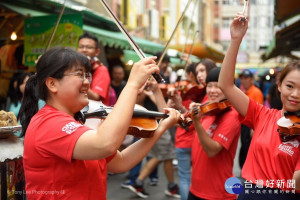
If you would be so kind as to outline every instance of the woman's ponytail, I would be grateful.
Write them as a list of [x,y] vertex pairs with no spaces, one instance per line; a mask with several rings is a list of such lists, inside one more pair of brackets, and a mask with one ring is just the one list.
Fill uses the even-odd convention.
[[22,126],[22,133],[20,137],[22,137],[24,136],[31,119],[38,111],[38,104],[39,98],[37,94],[37,76],[38,75],[34,74],[28,80],[25,87],[24,97],[22,102],[18,118],[19,118]]

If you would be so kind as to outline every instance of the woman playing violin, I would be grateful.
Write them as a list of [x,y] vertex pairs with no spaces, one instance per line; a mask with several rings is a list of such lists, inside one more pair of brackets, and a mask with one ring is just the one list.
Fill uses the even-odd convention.
[[285,111],[295,112],[300,110],[300,61],[293,61],[284,68],[279,79],[278,89],[281,93],[281,98],[283,105],[283,109],[279,111],[274,109],[269,109],[262,105],[252,100],[234,85],[234,75],[236,59],[240,45],[248,27],[248,20],[240,20],[245,16],[238,14],[234,19],[230,27],[231,37],[231,41],[225,57],[220,75],[219,86],[230,101],[240,114],[242,123],[254,129],[253,137],[244,166],[242,170],[242,178],[246,179],[245,186],[250,183],[252,188],[258,189],[258,185],[263,190],[268,189],[271,191],[267,193],[257,193],[249,188],[244,188],[244,192],[239,195],[239,199],[295,199],[300,197],[294,192],[299,192],[300,188],[300,136],[287,142],[282,141],[280,135],[277,131],[278,127],[277,122],[283,115]]
[[[189,131],[177,126],[175,137],[175,145],[176,149],[175,149],[178,161],[178,172],[180,184],[180,194],[182,200],[186,200],[188,196],[190,185],[191,179],[190,181],[191,175],[191,151],[192,143],[194,139],[194,127],[193,125],[189,127]],[[187,67],[187,76],[191,76],[189,80],[193,80],[193,83],[196,84],[197,79],[195,74],[200,73],[204,80],[204,84],[205,86],[205,81],[207,74],[211,69],[210,65],[207,65],[207,62],[202,62],[196,64],[192,64]],[[175,92],[174,96],[170,97],[168,104],[172,107],[181,110],[182,113],[186,112],[189,108],[189,106],[192,101],[191,99],[183,100],[179,94]],[[207,101],[206,95],[202,100],[202,102]],[[212,66],[216,67],[212,60]],[[203,82],[198,80],[199,84]],[[200,98],[198,102],[201,102]],[[205,88],[204,91],[205,93]]]
[[[233,161],[235,156],[240,130],[240,124],[238,118],[238,113],[232,108],[231,108],[216,115],[204,115],[200,112],[195,112],[192,114],[193,124],[194,124],[196,133],[193,141],[192,150],[192,161],[193,165],[190,191],[188,199],[190,200],[201,199],[236,199],[236,195],[228,193],[225,189],[224,184],[227,179],[233,176],[232,172],[233,166]],[[220,68],[213,68],[208,74],[206,78],[206,91],[209,103],[218,102],[226,97],[218,86],[218,79]],[[198,110],[200,104],[192,103],[190,107]]]
[[[132,116],[134,107],[139,89],[144,85],[148,77],[154,72],[158,72],[158,68],[155,63],[155,56],[143,59],[134,65],[127,83],[113,109],[96,131],[74,120],[74,115],[88,104],[87,92],[89,88],[91,79],[91,65],[86,56],[69,48],[51,48],[41,56],[36,66],[37,72],[34,76],[30,77],[26,85],[25,93],[20,115],[23,131],[25,135],[23,160],[26,180],[27,199],[74,199],[81,200],[106,199],[106,176],[107,170],[114,173],[127,171],[144,158],[151,148],[163,133],[178,121],[180,113],[172,109],[166,109],[170,116],[162,121],[152,137],[147,139],[142,139],[121,152],[117,151],[126,135]],[[45,101],[46,105],[38,111],[38,97]]]

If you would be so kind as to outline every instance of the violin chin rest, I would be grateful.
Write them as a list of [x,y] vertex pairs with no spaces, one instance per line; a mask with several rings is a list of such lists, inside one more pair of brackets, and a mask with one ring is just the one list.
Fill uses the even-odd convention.
[[277,125],[280,127],[286,127],[287,128],[293,125],[293,123],[290,119],[283,117],[282,117],[277,121]]

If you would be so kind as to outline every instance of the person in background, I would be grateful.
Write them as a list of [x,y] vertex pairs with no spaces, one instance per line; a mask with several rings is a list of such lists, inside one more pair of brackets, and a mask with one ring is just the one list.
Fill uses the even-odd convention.
[[197,64],[196,71],[197,77],[197,81],[199,85],[205,87],[206,85],[206,81],[207,73],[212,69],[216,67],[216,63],[213,60],[206,58],[204,59],[203,59]]
[[24,94],[25,87],[26,83],[29,78],[30,74],[25,72],[17,72],[19,73],[15,73],[11,79],[8,92],[7,95],[7,99],[6,110],[9,111],[14,112],[15,116],[18,117],[19,112]]
[[264,100],[264,97],[262,92],[259,88],[254,85],[254,76],[252,72],[248,69],[244,69],[239,75],[240,81],[241,79],[241,84],[243,88],[245,91],[245,93],[247,96],[260,104],[263,104]]
[[[150,176],[160,163],[163,163],[164,171],[165,175],[167,179],[167,188],[165,191],[165,195],[176,198],[180,198],[178,185],[175,183],[174,174],[174,170],[173,166],[172,161],[175,157],[175,151],[173,142],[169,130],[166,131],[160,138],[152,148],[148,154],[149,158],[144,166],[140,171],[138,176],[127,188],[142,198],[146,198],[150,195],[144,190],[144,181],[149,175],[150,181],[154,178]],[[148,81],[147,90],[144,90],[139,96],[137,103],[143,106],[149,110],[151,107],[154,112],[156,110],[161,111],[161,108],[167,106],[161,91],[158,86],[157,82],[153,79]]]
[[282,109],[282,103],[280,98],[281,94],[280,93],[278,90],[278,81],[280,76],[280,72],[276,74],[275,81],[274,81],[269,88],[269,90],[266,98],[270,106],[270,108],[274,108],[280,110]]
[[[169,68],[170,58],[168,54],[166,53],[163,58],[159,66],[160,71],[160,75],[163,77],[166,82],[166,84],[170,84],[170,80],[171,72]],[[154,55],[158,58],[157,61],[157,63],[162,55],[162,52],[159,52]]]
[[[126,136],[132,118],[134,107],[138,93],[152,73],[158,73],[159,69],[155,63],[155,57],[149,57],[141,60],[134,65],[126,85],[113,109],[97,129],[91,129],[75,119],[79,111],[89,104],[88,93],[92,68],[88,58],[70,48],[58,47],[52,48],[42,55],[36,66],[37,73],[29,78],[26,85],[24,97],[20,112],[20,116],[22,127],[22,134],[25,135],[23,160],[24,166],[27,196],[28,200],[37,199],[70,199],[83,200],[106,199],[107,171],[115,173],[125,172],[142,160],[162,134],[179,120],[180,112],[166,107],[165,112],[170,115],[162,121],[152,137],[141,139],[121,152],[117,151]],[[47,103],[42,109],[38,110],[38,101],[39,97]],[[44,191],[46,192],[33,192],[35,191]],[[58,191],[58,192],[49,192],[45,191]]]
[[79,52],[88,57],[92,65],[92,81],[90,85],[90,89],[88,91],[88,98],[92,100],[100,101],[104,104],[108,106],[110,106],[111,102],[109,97],[110,89],[110,83],[111,81],[109,73],[107,67],[102,64],[97,57],[100,53],[99,43],[97,37],[89,33],[85,33],[79,37],[78,44],[78,52]]
[[118,98],[121,92],[125,86],[126,84],[125,75],[125,71],[124,67],[119,64],[115,65],[114,64],[111,68],[111,87],[115,90],[117,98]]
[[[254,77],[252,72],[248,69],[244,69],[239,76],[241,83],[242,86],[245,91],[245,94],[256,102],[260,104],[263,104],[264,100],[264,98],[263,94],[259,88],[254,85]],[[239,156],[239,162],[240,168],[242,168],[246,159],[248,151],[250,145],[253,132],[254,131],[250,128],[243,124],[241,126],[241,144]]]
[[295,112],[300,110],[300,62],[296,60],[289,63],[282,71],[278,83],[278,89],[281,93],[281,98],[283,105],[283,109],[281,110],[267,108],[263,105],[258,103],[245,94],[238,88],[234,84],[234,76],[237,56],[240,45],[248,27],[248,19],[243,15],[237,14],[230,26],[231,40],[224,59],[219,79],[219,86],[229,101],[240,114],[240,121],[244,124],[253,129],[254,131],[251,143],[245,163],[242,169],[242,178],[245,180],[244,189],[238,197],[239,200],[256,200],[273,199],[288,200],[299,199],[300,183],[300,136],[296,137],[285,142],[277,130],[279,127],[277,123],[284,115],[285,111]]

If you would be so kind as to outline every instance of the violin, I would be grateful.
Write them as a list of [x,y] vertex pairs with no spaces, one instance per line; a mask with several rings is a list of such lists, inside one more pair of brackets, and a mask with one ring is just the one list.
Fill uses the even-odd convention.
[[[141,106],[136,105],[134,109],[133,115],[127,133],[136,137],[143,138],[148,138],[152,137],[159,124],[157,121],[157,119],[167,118],[170,115],[163,113],[154,111],[150,111]],[[112,111],[113,107],[106,106],[100,102],[89,100],[89,105],[84,108],[73,117],[81,123],[92,128],[96,130],[100,121],[99,119],[105,119],[110,112]],[[192,122],[190,119],[186,119],[182,117],[178,122],[183,128],[188,129]]]
[[178,81],[174,84],[158,84],[158,86],[161,90],[165,98],[169,96],[168,91],[170,88],[174,88],[178,91],[179,91],[183,101],[184,100],[190,99],[194,102],[201,102],[205,95],[205,87],[198,85],[199,84],[189,82],[189,81],[184,80],[182,81]]
[[189,99],[193,101],[194,102],[201,102],[205,95],[205,87],[199,85],[195,83],[192,83],[188,81],[184,80],[185,81],[179,81],[175,83],[175,88],[182,93],[179,94],[181,94],[182,100],[187,100]]
[[218,102],[208,102],[203,104],[198,107],[193,108],[193,109],[185,114],[185,117],[189,117],[198,114],[198,112],[200,112],[204,115],[216,115],[226,111],[230,109],[232,105],[231,104],[227,99],[224,99]]
[[285,112],[284,113],[284,117],[280,118],[277,122],[278,127],[280,127],[277,130],[282,140],[282,141],[286,142],[295,138],[298,136],[300,136],[300,111],[295,112],[291,112],[287,111]]

